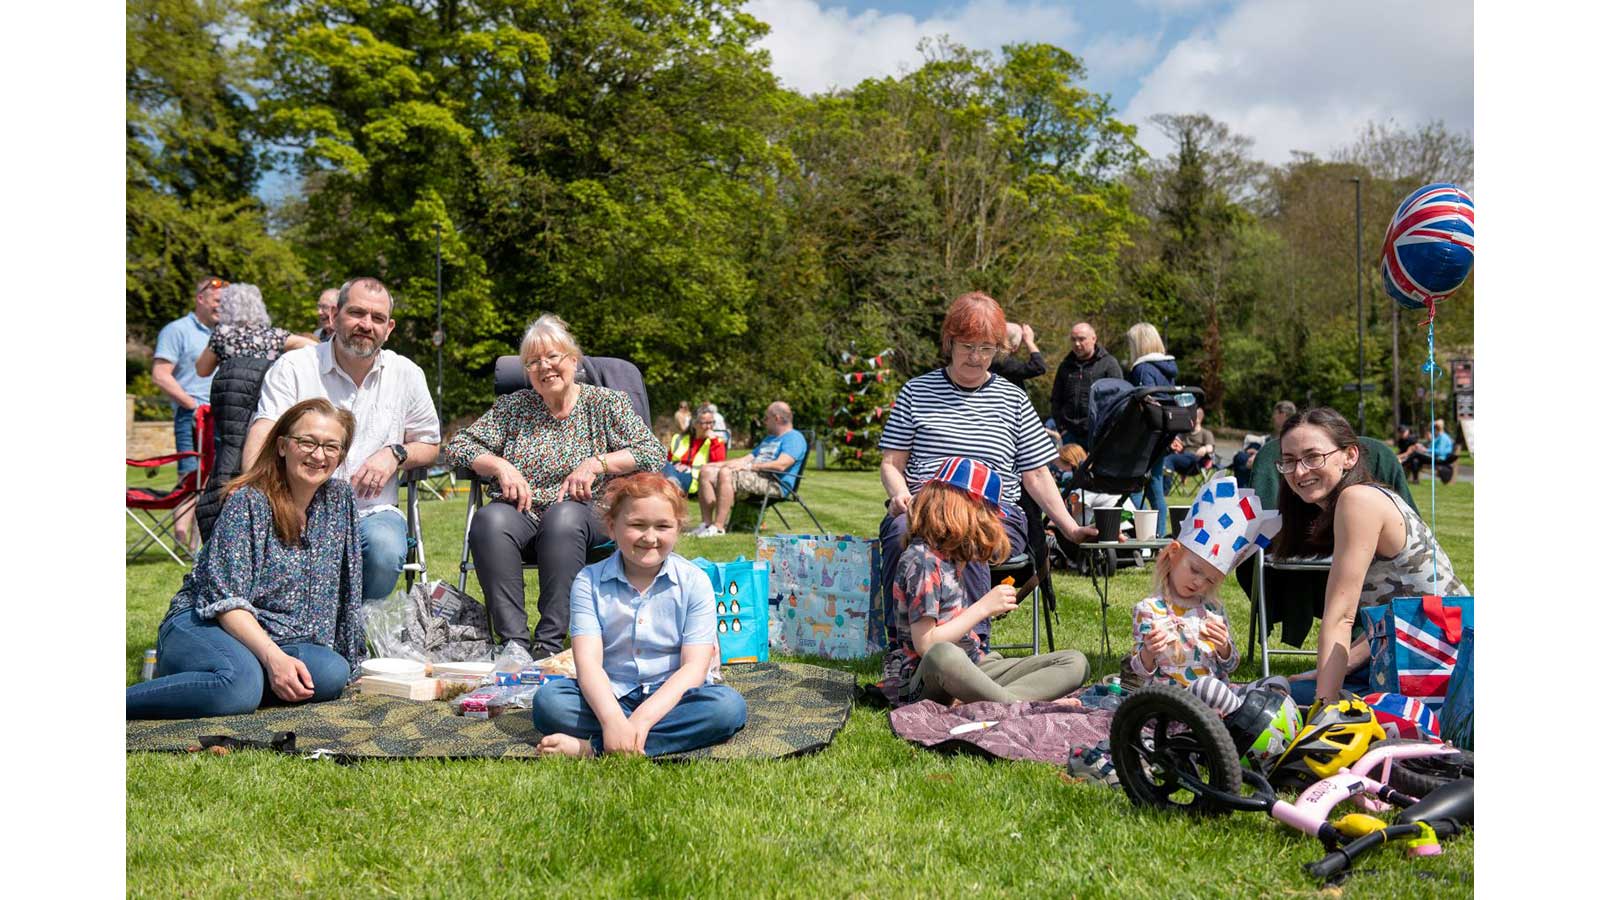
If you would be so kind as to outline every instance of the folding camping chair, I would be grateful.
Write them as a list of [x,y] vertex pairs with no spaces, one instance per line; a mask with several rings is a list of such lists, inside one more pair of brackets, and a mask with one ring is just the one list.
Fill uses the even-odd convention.
[[999,584],[1009,577],[1014,584],[1025,585],[1034,578],[1033,586],[1027,596],[1032,608],[1032,630],[1030,643],[1001,645],[991,644],[989,650],[1028,649],[1036,656],[1040,651],[1040,626],[1042,621],[1049,650],[1055,651],[1052,618],[1055,614],[1056,602],[1050,575],[1047,529],[1042,511],[1028,494],[1024,491],[1021,505],[1027,520],[1027,545],[1022,553],[990,567],[991,586]]
[[[203,404],[195,410],[196,445],[200,451],[182,451],[146,459],[126,459],[127,465],[152,470],[147,474],[152,478],[160,468],[176,464],[181,458],[198,458],[198,467],[181,478],[175,487],[165,490],[142,487],[126,488],[125,507],[127,514],[144,532],[128,549],[127,560],[132,561],[153,545],[158,545],[179,564],[188,567],[184,557],[194,560],[192,552],[176,540],[175,529],[179,517],[194,508],[211,472],[213,460],[212,421],[210,405]],[[170,546],[165,540],[169,536],[174,538]]]
[[[617,358],[583,356],[575,376],[578,381],[621,391],[627,394],[635,411],[647,425],[650,421],[648,397],[640,371],[633,363]],[[468,573],[476,568],[471,559],[470,539],[471,527],[477,512],[488,499],[483,477],[466,467],[455,469],[455,478],[468,481],[469,499],[459,569],[458,589],[465,591]],[[497,358],[495,366],[495,397],[532,386],[519,356],[511,355]],[[590,551],[590,562],[599,561],[615,547],[609,542]],[[537,562],[523,564],[523,572],[537,569]]]
[[[823,528],[805,502],[799,495],[799,490],[804,477],[807,461],[810,455],[810,448],[808,444],[807,456],[799,461],[800,465],[795,474],[795,484],[777,498],[763,494],[759,499],[759,511],[753,533],[759,536],[764,523],[765,514],[769,508],[776,513],[787,531],[791,528],[778,504],[793,502],[797,502],[811,519],[819,535],[823,533]],[[760,471],[755,473],[782,488],[781,477],[784,473],[772,471]],[[755,505],[758,500],[753,494],[737,501],[737,503]]]
[[419,503],[422,498],[422,488],[428,485],[429,469],[419,468],[403,472],[399,482],[406,490],[407,551],[406,559],[402,567],[405,577],[406,590],[408,594],[416,581],[429,581],[425,555],[425,548],[421,529]]

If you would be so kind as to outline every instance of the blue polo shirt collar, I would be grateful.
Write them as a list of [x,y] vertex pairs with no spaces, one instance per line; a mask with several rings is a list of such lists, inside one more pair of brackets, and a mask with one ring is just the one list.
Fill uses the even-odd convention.
[[[632,590],[631,584],[628,580],[624,569],[622,555],[619,550],[608,557],[601,564],[600,575],[603,581],[618,581]],[[652,585],[658,583],[663,577],[668,579],[672,584],[677,585],[681,583],[677,567],[680,558],[674,554],[670,554]]]

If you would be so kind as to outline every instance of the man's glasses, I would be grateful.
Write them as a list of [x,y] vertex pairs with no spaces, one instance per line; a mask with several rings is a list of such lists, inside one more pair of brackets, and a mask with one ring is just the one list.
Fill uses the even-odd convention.
[[993,357],[998,351],[998,347],[991,345],[980,345],[963,342],[959,342],[955,346],[962,353],[970,356],[985,357]]
[[336,441],[320,442],[311,437],[302,435],[290,435],[290,440],[304,453],[308,455],[314,455],[319,448],[327,457],[336,457],[341,456],[344,450],[344,445]]
[[1309,471],[1314,471],[1323,468],[1328,457],[1340,451],[1336,450],[1318,453],[1309,453],[1298,459],[1281,459],[1275,463],[1275,467],[1279,473],[1286,475],[1292,474],[1300,465]]

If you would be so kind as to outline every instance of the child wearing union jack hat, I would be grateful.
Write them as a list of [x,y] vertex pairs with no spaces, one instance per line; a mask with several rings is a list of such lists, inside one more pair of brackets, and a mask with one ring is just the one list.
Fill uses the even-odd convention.
[[1224,609],[1216,593],[1220,582],[1252,552],[1267,546],[1282,524],[1277,512],[1263,509],[1252,490],[1240,488],[1232,476],[1213,480],[1196,500],[1178,536],[1157,555],[1152,595],[1136,604],[1133,614],[1134,649],[1127,663],[1137,677],[1186,687],[1205,675],[1225,679],[1238,666],[1238,655]]
[[1003,561],[1010,545],[1000,522],[1001,475],[977,459],[952,458],[945,461],[917,495],[909,511],[906,544],[891,587],[896,643],[885,656],[882,690],[895,706],[927,699],[946,704],[982,700],[1005,702],[1060,699],[1081,685],[1088,675],[1087,658],[1077,650],[1063,650],[1026,659],[1007,659],[997,654],[984,656],[974,629],[982,621],[1017,608],[1016,587],[1002,583],[973,602],[962,585],[960,570],[971,561],[986,564]]

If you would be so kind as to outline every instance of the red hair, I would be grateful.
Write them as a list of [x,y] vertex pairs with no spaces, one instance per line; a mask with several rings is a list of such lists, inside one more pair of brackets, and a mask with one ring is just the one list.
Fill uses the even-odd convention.
[[941,557],[958,565],[973,561],[996,563],[1003,561],[1009,551],[1009,542],[999,517],[991,507],[967,492],[938,481],[929,481],[923,485],[913,502],[908,514],[907,543],[914,537],[920,539]]
[[612,527],[621,507],[627,502],[649,497],[657,497],[667,500],[681,529],[688,524],[686,498],[679,484],[658,471],[635,472],[615,479],[607,485],[600,506],[600,511],[607,527]]
[[1006,318],[999,304],[986,294],[979,292],[970,292],[957,297],[948,309],[943,323],[941,335],[944,352],[949,355],[956,341],[983,342],[999,345],[1005,343],[1006,327]]

